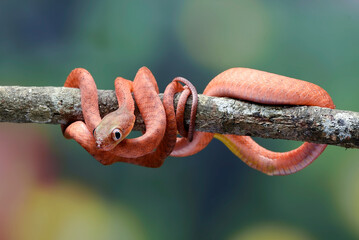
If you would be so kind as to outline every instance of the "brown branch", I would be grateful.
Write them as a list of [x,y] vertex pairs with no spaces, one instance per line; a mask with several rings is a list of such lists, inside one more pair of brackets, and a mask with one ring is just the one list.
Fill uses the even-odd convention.
[[[359,113],[355,112],[316,107],[298,106],[272,106],[255,104],[237,100],[199,95],[199,101],[198,112],[196,118],[196,130],[200,131],[254,136],[259,137],[305,141],[335,145],[350,148],[359,148]],[[0,89],[0,122],[33,123],[63,124],[71,121],[82,120],[82,114],[79,90],[60,87],[32,87],[4,86]],[[118,107],[114,91],[104,90],[99,90],[100,114],[105,115]],[[143,121],[136,110],[137,121],[136,119],[135,130],[144,130]],[[191,99],[187,103],[185,118],[188,123]]]

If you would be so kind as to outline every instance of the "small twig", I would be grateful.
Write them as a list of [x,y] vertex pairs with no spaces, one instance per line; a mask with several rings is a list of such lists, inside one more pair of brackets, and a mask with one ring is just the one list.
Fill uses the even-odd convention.
[[[253,136],[259,137],[305,141],[335,145],[350,148],[359,148],[359,113],[355,112],[316,107],[298,106],[272,106],[255,104],[237,100],[200,95],[198,110],[196,118],[196,130],[200,131]],[[80,94],[78,89],[74,89],[59,87],[33,87],[1,86],[0,91],[0,122],[64,124],[71,121],[83,120],[80,100]],[[99,90],[100,111],[103,116],[117,108],[117,103],[114,91],[104,90]],[[144,130],[144,123],[136,110],[137,121],[136,119],[135,130]],[[191,97],[186,106],[185,117],[187,124],[189,120]]]

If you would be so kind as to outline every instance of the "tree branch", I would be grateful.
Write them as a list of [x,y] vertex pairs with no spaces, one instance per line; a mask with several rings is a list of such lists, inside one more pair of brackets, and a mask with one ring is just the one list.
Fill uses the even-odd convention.
[[[272,106],[255,104],[247,102],[225,98],[211,97],[200,95],[198,110],[196,118],[196,130],[200,131],[253,136],[257,137],[296,140],[335,145],[350,148],[359,148],[359,113],[355,112],[316,107],[298,106]],[[0,122],[31,123],[65,124],[70,121],[83,120],[80,99],[80,93],[78,89],[58,87],[33,87],[1,86],[0,91]],[[117,102],[114,91],[106,90],[98,90],[101,116],[117,109]],[[136,108],[136,119],[135,130],[144,130],[144,124]],[[189,121],[191,98],[187,102],[185,114],[186,124]],[[179,99],[177,95],[175,102]]]

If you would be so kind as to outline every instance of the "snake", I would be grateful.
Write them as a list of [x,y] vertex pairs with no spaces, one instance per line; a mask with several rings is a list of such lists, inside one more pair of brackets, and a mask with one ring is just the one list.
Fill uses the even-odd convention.
[[[175,78],[165,89],[162,102],[158,95],[159,91],[157,83],[151,71],[145,67],[141,67],[132,81],[119,77],[115,81],[115,90],[119,108],[101,119],[98,103],[97,87],[90,73],[82,68],[76,68],[67,77],[64,87],[79,88],[81,93],[81,104],[84,121],[75,121],[62,126],[62,130],[65,137],[76,141],[102,164],[107,165],[117,162],[124,162],[152,168],[160,167],[168,156],[183,157],[193,155],[202,150],[215,138],[223,142],[235,155],[252,168],[269,175],[286,175],[294,173],[306,167],[316,159],[325,149],[327,145],[306,142],[296,149],[286,152],[274,152],[264,148],[258,144],[249,136],[243,136],[195,131],[195,120],[198,98],[196,89],[187,79],[180,77]],[[332,99],[326,91],[313,83],[258,70],[246,68],[231,68],[221,73],[209,82],[203,93],[205,95],[238,99],[261,104],[274,105],[296,105],[317,106],[327,108],[335,108]],[[126,138],[132,130],[135,122],[134,108],[136,103],[144,122],[146,129],[140,137],[130,139]],[[188,131],[184,125],[184,112],[186,101],[191,94],[193,98],[190,121]],[[174,95],[181,92],[176,111],[174,107]],[[177,138],[178,133],[182,136]]]
[[[180,83],[185,80],[180,78],[174,81],[165,88],[163,102],[161,100],[158,95],[159,91],[157,83],[151,71],[147,67],[143,67],[138,70],[133,82],[120,77],[116,78],[115,83],[115,90],[119,108],[102,118],[99,111],[97,89],[94,79],[86,69],[80,68],[74,69],[68,76],[63,87],[75,88],[79,88],[81,95],[81,104],[84,121],[77,121],[62,125],[62,131],[66,139],[73,139],[79,143],[82,147],[101,163],[105,165],[109,165],[118,162],[124,162],[154,168],[160,167],[172,151],[177,141],[177,129],[175,111],[173,104],[175,94],[185,89]],[[143,135],[139,137],[131,139],[125,139],[133,128],[135,121],[134,111],[135,109],[132,93],[139,109],[146,128]]]

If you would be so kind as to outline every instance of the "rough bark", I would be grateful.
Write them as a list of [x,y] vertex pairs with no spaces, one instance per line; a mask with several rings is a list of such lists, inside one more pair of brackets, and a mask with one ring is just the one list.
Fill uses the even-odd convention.
[[[350,148],[359,148],[359,113],[355,112],[316,107],[298,106],[275,106],[261,105],[237,100],[200,95],[198,110],[196,118],[196,130],[200,131],[253,136],[257,137],[283,139],[329,144]],[[81,107],[79,90],[61,87],[33,87],[1,86],[0,91],[0,122],[27,123],[65,124],[71,121],[83,120]],[[99,96],[100,111],[102,116],[118,108],[114,91],[106,90],[98,90]],[[143,121],[136,109],[136,119],[135,130],[144,130]],[[185,117],[187,123],[189,119],[191,97],[187,103]],[[179,100],[177,95],[175,103]]]

